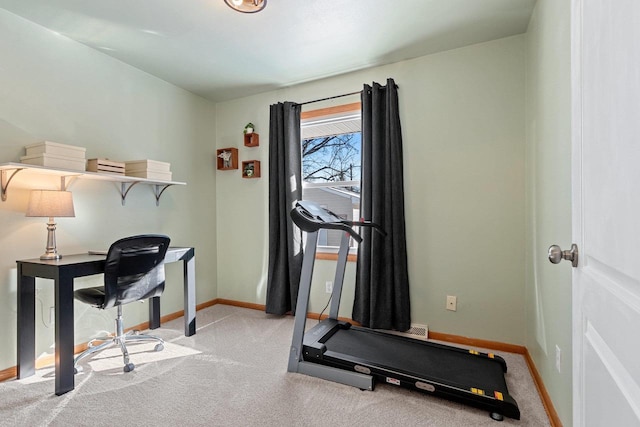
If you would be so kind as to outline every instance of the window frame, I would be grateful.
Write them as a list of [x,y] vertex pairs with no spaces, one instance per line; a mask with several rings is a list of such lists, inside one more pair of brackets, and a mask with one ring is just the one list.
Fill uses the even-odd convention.
[[[361,101],[351,103],[301,112],[301,121],[342,114],[346,115],[361,111]],[[338,256],[338,247],[332,246],[318,246],[316,252],[316,259],[323,260],[337,260]],[[303,188],[314,188],[331,186],[335,186],[335,183],[308,183],[302,182]],[[347,262],[357,262],[357,248],[353,247],[349,249]],[[356,184],[361,185],[361,180],[356,181],[340,181],[346,185],[351,185]],[[305,124],[301,122],[301,128]],[[302,138],[300,142],[302,148]]]
[[361,102],[356,102],[354,103],[345,104],[329,107],[313,110],[301,112],[301,120],[306,120],[319,117],[326,116],[343,113],[361,112]]

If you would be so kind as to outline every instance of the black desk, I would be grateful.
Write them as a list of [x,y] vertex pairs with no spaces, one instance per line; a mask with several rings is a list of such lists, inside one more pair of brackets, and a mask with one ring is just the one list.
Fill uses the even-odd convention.
[[[17,378],[29,377],[35,373],[35,277],[54,279],[55,291],[54,301],[55,307],[55,394],[60,395],[74,389],[74,305],[73,286],[74,278],[103,273],[106,255],[77,254],[79,255],[67,255],[58,260],[47,261],[38,259],[17,260],[18,285],[17,302]],[[195,287],[195,248],[186,248],[170,247],[165,257],[165,263],[183,261],[184,269],[184,304],[185,336],[191,336],[196,332]],[[149,304],[149,316],[150,328],[154,329],[160,327],[160,297],[154,297]]]

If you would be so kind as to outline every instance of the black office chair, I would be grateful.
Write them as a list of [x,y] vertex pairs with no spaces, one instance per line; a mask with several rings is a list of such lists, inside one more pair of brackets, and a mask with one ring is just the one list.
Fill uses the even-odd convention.
[[[161,351],[164,347],[164,341],[159,337],[139,334],[138,331],[131,331],[125,334],[122,319],[122,305],[154,297],[160,296],[164,290],[165,282],[164,258],[170,242],[170,237],[159,235],[139,235],[121,239],[112,244],[107,254],[104,277],[104,286],[81,289],[74,292],[74,298],[100,309],[106,309],[117,306],[116,331],[115,336],[106,336],[97,338],[89,342],[89,347],[74,359],[74,369],[76,373],[82,371],[77,362],[96,352],[113,345],[119,345],[122,351],[124,360],[124,371],[129,372],[136,368],[134,364],[129,362],[129,356],[125,342],[130,341],[158,341],[154,351]],[[105,341],[98,345],[94,345],[94,341]]]

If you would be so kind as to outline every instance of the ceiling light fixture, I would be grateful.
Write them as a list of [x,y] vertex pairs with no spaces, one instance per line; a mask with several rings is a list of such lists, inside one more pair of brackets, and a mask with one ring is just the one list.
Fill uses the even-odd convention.
[[246,13],[255,13],[260,11],[264,9],[268,0],[224,0],[227,5],[233,9],[239,12]]

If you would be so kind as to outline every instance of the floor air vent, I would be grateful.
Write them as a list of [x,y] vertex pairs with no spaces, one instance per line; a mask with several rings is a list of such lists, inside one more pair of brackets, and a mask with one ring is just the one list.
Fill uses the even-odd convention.
[[382,332],[421,340],[426,341],[428,340],[428,326],[419,324],[411,324],[410,329],[404,332],[393,331],[387,330],[379,330]]

